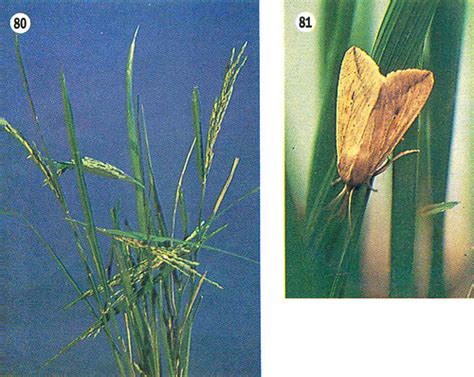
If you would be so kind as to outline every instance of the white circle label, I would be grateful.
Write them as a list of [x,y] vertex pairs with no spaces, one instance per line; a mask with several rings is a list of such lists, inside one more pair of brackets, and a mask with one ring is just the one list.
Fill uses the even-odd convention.
[[24,13],[16,13],[11,17],[10,22],[10,26],[12,30],[16,33],[21,34],[25,33],[30,29],[31,25],[31,21],[28,15]]
[[315,18],[313,14],[305,11],[300,13],[296,16],[295,23],[296,29],[300,32],[312,32],[315,26]]

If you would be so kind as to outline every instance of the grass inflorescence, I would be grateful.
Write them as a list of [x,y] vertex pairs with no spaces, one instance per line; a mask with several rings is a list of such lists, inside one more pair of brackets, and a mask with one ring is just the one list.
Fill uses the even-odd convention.
[[[15,40],[17,59],[33,118],[41,136],[41,147],[26,139],[21,132],[4,118],[0,118],[0,126],[27,150],[28,155],[44,175],[44,183],[51,189],[63,212],[64,218],[70,228],[86,278],[87,286],[80,285],[58,256],[29,222],[25,221],[54,258],[77,293],[77,297],[64,307],[70,309],[81,303],[85,304],[91,316],[91,325],[48,360],[49,364],[82,340],[103,333],[108,339],[120,376],[187,376],[189,369],[192,326],[202,298],[201,290],[204,283],[223,288],[204,271],[200,271],[198,252],[204,249],[239,256],[209,245],[209,241],[227,226],[214,229],[214,221],[230,208],[220,208],[232,181],[239,159],[235,159],[221,190],[213,201],[209,217],[205,218],[203,208],[208,201],[205,192],[215,152],[215,146],[237,77],[246,60],[244,44],[238,52],[233,48],[224,76],[221,93],[217,96],[212,109],[206,139],[202,140],[201,112],[197,87],[193,90],[191,104],[195,136],[178,180],[170,228],[163,211],[153,167],[144,109],[132,88],[134,51],[138,32],[137,28],[129,48],[125,77],[128,139],[132,171],[130,175],[120,168],[91,157],[83,156],[77,140],[77,131],[65,75],[60,73],[61,90],[71,158],[64,162],[51,157],[33,101],[17,36]],[[87,183],[87,174],[95,174],[108,179],[126,181],[134,186],[138,230],[121,226],[124,219],[119,204],[110,209],[112,228],[99,227],[95,219],[95,209],[90,199],[90,188]],[[191,225],[182,187],[193,152],[200,180],[199,214],[197,224]],[[61,181],[64,173],[75,172],[83,219],[72,218]],[[110,242],[110,251],[107,259],[98,237],[107,237]],[[182,221],[176,221],[179,212]],[[181,230],[176,229],[179,222],[182,226]],[[3,215],[19,215],[3,212]]]

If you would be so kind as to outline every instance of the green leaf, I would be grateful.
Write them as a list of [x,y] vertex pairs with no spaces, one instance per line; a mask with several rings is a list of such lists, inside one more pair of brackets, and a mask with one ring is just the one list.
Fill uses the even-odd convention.
[[85,225],[87,238],[89,243],[94,264],[100,277],[101,283],[106,283],[106,278],[104,266],[99,248],[93,216],[89,197],[87,187],[84,176],[84,169],[78,145],[71,106],[67,90],[65,78],[63,72],[61,71],[60,79],[64,108],[64,117],[67,129],[72,159],[76,167],[76,172],[81,202],[83,210],[86,226]]
[[147,171],[150,188],[156,220],[157,220],[159,235],[166,236],[167,234],[167,230],[161,203],[159,199],[157,186],[155,180],[153,167],[152,163],[146,123],[143,105],[141,108],[141,117],[142,121],[141,123],[143,130],[145,150],[146,164]]
[[[413,157],[404,157],[393,165],[392,192],[391,237],[391,260],[390,297],[413,297],[415,293],[413,264],[415,249],[416,219],[417,163]],[[416,1],[402,0],[390,2],[385,18],[380,28],[376,42],[373,49],[373,56],[378,63],[382,73],[386,74],[395,70],[417,67],[421,59],[424,42],[432,19],[437,6],[437,1],[427,0]],[[418,125],[416,121],[405,136],[403,140],[394,151],[394,155],[406,150],[418,149]]]
[[[432,24],[429,40],[429,53],[427,59],[427,67],[434,72],[435,80],[435,86],[428,105],[429,132],[431,136],[429,140],[430,177],[431,183],[431,195],[428,191],[427,197],[431,197],[431,203],[440,203],[446,200],[450,156],[454,123],[454,115],[456,100],[456,92],[459,72],[466,6],[465,0],[441,0]],[[447,297],[447,288],[444,279],[444,243],[445,215],[432,217],[432,255],[430,279],[428,297]]]
[[192,104],[193,122],[194,132],[196,143],[195,148],[197,168],[202,183],[204,183],[204,166],[203,153],[202,132],[202,128],[200,116],[200,107],[198,87],[194,87],[192,94]]
[[145,232],[147,231],[147,215],[144,189],[142,167],[141,153],[140,151],[141,147],[139,143],[137,132],[138,127],[136,123],[134,112],[134,106],[132,85],[133,77],[133,63],[136,40],[139,29],[139,27],[136,28],[129,50],[126,68],[126,86],[127,108],[127,125],[129,142],[130,156],[132,167],[133,179],[141,184],[135,186],[135,198],[139,225],[141,230]]
[[459,202],[453,201],[451,202],[447,202],[437,203],[425,206],[418,211],[418,215],[424,217],[433,216],[439,214],[441,214],[448,210],[454,208],[457,204],[458,206]]
[[[126,181],[130,183],[139,185],[142,187],[140,182],[136,181],[122,170],[117,167],[105,162],[100,161],[96,159],[89,157],[83,157],[82,160],[84,171],[85,172],[109,178]],[[74,169],[74,161],[54,161],[54,164],[57,170],[56,173],[59,176],[65,172],[69,170]]]
[[[323,10],[324,19],[321,32],[320,53],[324,65],[320,73],[320,91],[322,99],[322,104],[313,149],[313,154],[310,171],[308,194],[306,209],[306,217],[303,224],[291,224],[292,228],[300,228],[305,236],[302,243],[291,248],[291,243],[287,244],[286,259],[296,258],[291,270],[300,272],[287,275],[287,284],[296,289],[290,289],[287,293],[296,295],[293,297],[301,297],[302,291],[306,297],[328,297],[332,278],[335,273],[330,265],[323,263],[325,253],[332,253],[334,239],[326,225],[332,226],[339,223],[337,219],[328,221],[325,211],[327,205],[337,194],[337,189],[330,184],[336,178],[335,159],[336,150],[335,141],[335,98],[340,64],[344,53],[350,45],[349,41],[355,9],[355,2],[351,0],[335,2],[328,0],[323,3]],[[297,221],[300,215],[296,213],[286,217]],[[330,237],[320,242],[315,239],[323,234]],[[291,202],[291,193],[287,191],[287,203]]]

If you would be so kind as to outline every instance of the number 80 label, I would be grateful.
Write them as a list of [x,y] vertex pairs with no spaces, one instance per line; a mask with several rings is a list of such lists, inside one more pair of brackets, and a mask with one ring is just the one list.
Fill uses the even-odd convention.
[[11,17],[10,22],[10,26],[12,30],[16,33],[21,34],[25,33],[30,29],[31,25],[31,21],[28,15],[23,13],[16,13]]

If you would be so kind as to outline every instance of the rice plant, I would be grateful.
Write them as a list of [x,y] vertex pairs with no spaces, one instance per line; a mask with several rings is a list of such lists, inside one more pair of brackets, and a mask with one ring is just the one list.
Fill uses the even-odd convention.
[[[118,167],[82,154],[78,141],[73,109],[64,72],[59,72],[64,113],[71,158],[65,162],[51,156],[33,100],[20,48],[18,36],[14,36],[18,64],[34,122],[41,136],[38,144],[25,138],[21,131],[4,118],[0,118],[0,128],[11,136],[11,142],[21,144],[32,162],[39,168],[44,177],[44,182],[58,202],[69,227],[86,280],[87,286],[80,285],[60,257],[31,224],[19,214],[2,212],[3,216],[15,216],[25,223],[52,256],[78,295],[65,308],[70,310],[80,304],[85,305],[90,314],[91,325],[74,338],[47,361],[46,366],[81,341],[102,334],[107,339],[119,373],[123,376],[188,376],[193,323],[202,299],[201,292],[204,283],[216,288],[223,288],[200,266],[199,253],[202,249],[225,253],[242,259],[246,258],[209,245],[210,240],[227,226],[215,227],[215,221],[242,198],[222,209],[222,204],[231,184],[239,162],[237,157],[229,167],[228,176],[216,198],[212,200],[206,196],[206,189],[215,151],[215,146],[237,77],[246,60],[244,44],[238,51],[233,49],[225,71],[221,91],[216,97],[209,121],[207,137],[203,140],[203,128],[197,87],[190,96],[190,112],[193,116],[194,140],[183,160],[183,167],[177,182],[172,218],[168,222],[163,212],[153,166],[144,110],[132,88],[134,51],[138,32],[138,27],[129,46],[125,78],[128,138],[132,172],[128,174]],[[96,222],[96,210],[90,200],[91,190],[87,183],[88,174],[100,175],[106,179],[124,181],[134,187],[138,229],[133,229],[125,219],[133,217],[131,213],[123,214],[119,204],[110,209],[111,227],[104,227]],[[199,214],[196,225],[189,222],[193,218],[186,207],[183,183],[194,153],[200,180]],[[82,219],[72,217],[61,180],[65,174],[75,174],[82,212]],[[108,255],[102,247],[101,236],[109,240],[110,248]],[[212,209],[204,211],[210,203]]]
[[[362,271],[363,267],[365,214],[369,199],[372,195],[391,195],[389,283],[389,297],[450,297],[445,285],[444,242],[444,220],[446,211],[455,211],[458,200],[448,201],[447,196],[450,150],[454,124],[454,112],[467,5],[465,1],[393,0],[388,2],[374,40],[370,43],[371,11],[379,3],[368,1],[322,1],[318,3],[318,27],[315,41],[319,49],[320,66],[315,74],[318,78],[319,118],[314,121],[315,136],[307,179],[306,201],[301,201],[292,182],[300,171],[288,163],[286,173],[286,223],[287,297],[365,297]],[[366,50],[379,66],[382,74],[409,68],[424,68],[434,72],[435,84],[431,98],[417,121],[412,126],[393,154],[412,149],[420,149],[419,154],[397,160],[392,167],[391,192],[374,193],[365,185],[355,191],[351,207],[352,223],[350,227],[347,212],[333,204],[343,185],[333,185],[337,177],[335,124],[336,94],[340,65],[344,54],[353,44]],[[431,260],[425,268],[431,269],[428,294],[421,293],[417,271],[417,241],[422,233],[432,235],[429,244]],[[286,119],[286,133],[291,135],[293,129],[300,126]],[[464,280],[469,280],[469,266],[464,272]],[[378,213],[383,218],[388,213]],[[291,146],[287,145],[287,157]],[[458,250],[467,255],[468,251]]]

